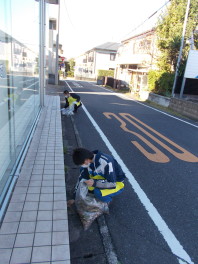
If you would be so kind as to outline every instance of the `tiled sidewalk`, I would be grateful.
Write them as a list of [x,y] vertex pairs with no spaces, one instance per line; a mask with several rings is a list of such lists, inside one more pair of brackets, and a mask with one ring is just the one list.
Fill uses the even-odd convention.
[[27,264],[31,263],[54,264],[70,264],[70,259],[67,212],[65,183],[64,176],[64,159],[62,139],[62,133],[60,109],[60,99],[56,96],[46,96],[47,106],[43,108],[41,115],[25,160],[2,225],[0,231],[0,264]]

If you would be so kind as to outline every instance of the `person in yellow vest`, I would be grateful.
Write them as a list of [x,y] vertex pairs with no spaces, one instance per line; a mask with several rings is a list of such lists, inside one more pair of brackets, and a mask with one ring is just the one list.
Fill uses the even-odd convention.
[[81,101],[80,100],[80,96],[74,93],[72,93],[67,90],[64,91],[64,92],[66,104],[65,104],[64,108],[67,108],[68,107],[73,110],[74,113],[76,113],[78,108],[82,105]]
[[[82,148],[78,148],[73,151],[73,161],[76,165],[80,165],[80,176],[78,182],[83,181],[87,184],[89,191],[93,193],[96,198],[102,201],[107,203],[111,202],[113,197],[123,192],[124,188],[124,180],[126,177],[121,167],[112,155],[105,154],[98,150],[92,151]],[[72,205],[72,200],[68,203]],[[77,183],[76,190],[78,186]]]

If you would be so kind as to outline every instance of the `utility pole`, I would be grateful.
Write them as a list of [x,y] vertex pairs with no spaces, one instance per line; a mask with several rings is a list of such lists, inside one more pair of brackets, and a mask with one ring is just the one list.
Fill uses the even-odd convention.
[[185,17],[183,27],[182,37],[181,42],[179,54],[177,63],[176,68],[175,76],[174,81],[174,82],[172,90],[172,96],[173,98],[175,94],[174,91],[175,93],[175,88],[177,80],[179,67],[180,66],[180,62],[182,57],[182,53],[184,41],[185,33],[186,29],[187,21],[189,10],[191,0],[188,0],[187,5]]
[[45,2],[46,1],[42,0],[40,1],[39,2],[39,13],[40,11],[39,18],[39,78],[40,96],[40,104],[42,108],[44,106],[45,90],[45,17],[46,13],[45,6]]
[[58,54],[59,46],[59,35],[60,19],[60,0],[58,0],[58,22],[57,24],[58,30],[56,38],[56,60],[55,75],[55,85],[58,85],[59,68],[59,58]]

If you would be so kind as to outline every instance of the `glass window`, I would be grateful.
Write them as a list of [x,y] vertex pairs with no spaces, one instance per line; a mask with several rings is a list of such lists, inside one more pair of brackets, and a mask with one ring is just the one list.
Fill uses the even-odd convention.
[[110,59],[111,61],[115,61],[116,54],[112,53],[110,55]]
[[5,188],[13,177],[12,172],[17,160],[19,157],[25,142],[38,113],[40,108],[39,83],[38,55],[39,49],[39,2],[34,0],[21,0],[19,5],[19,0],[0,0],[0,14],[1,18],[0,31],[0,147],[0,204],[4,197]]

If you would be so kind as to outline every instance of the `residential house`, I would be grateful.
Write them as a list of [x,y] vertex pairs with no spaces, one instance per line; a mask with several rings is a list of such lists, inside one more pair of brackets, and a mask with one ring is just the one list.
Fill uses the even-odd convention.
[[128,87],[129,85],[133,91],[138,91],[147,89],[147,78],[149,70],[154,67],[154,63],[157,52],[156,41],[155,28],[146,31],[131,37],[121,42],[123,44],[119,47],[116,59],[117,64],[115,72],[115,79],[121,80],[121,83]]
[[101,45],[97,46],[90,50],[89,50],[80,56],[75,59],[75,71],[74,75],[76,79],[84,79],[97,80],[98,70],[114,70],[116,66],[116,62],[115,61],[116,55],[118,48],[120,45],[120,43],[110,42],[108,42]]

